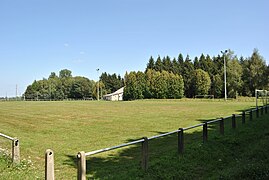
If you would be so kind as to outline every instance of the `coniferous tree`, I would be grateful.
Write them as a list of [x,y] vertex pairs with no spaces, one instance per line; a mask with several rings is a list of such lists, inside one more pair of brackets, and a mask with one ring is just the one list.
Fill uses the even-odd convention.
[[154,70],[159,71],[161,72],[163,69],[163,64],[161,59],[159,55],[156,61]]
[[195,57],[194,60],[194,69],[200,69],[200,67],[198,57]]
[[179,68],[179,64],[177,62],[176,58],[173,58],[172,63],[172,72],[175,74],[180,74]]
[[150,69],[154,69],[155,67],[155,62],[153,57],[151,56],[147,65],[147,66],[146,70]]
[[100,81],[102,81],[103,82],[105,87],[104,86],[104,90],[108,93],[112,93],[116,91],[122,87],[124,86],[123,77],[122,79],[120,75],[117,76],[115,73],[111,75],[105,72],[103,73],[102,73],[100,77]]
[[205,71],[208,69],[205,56],[203,55],[205,54],[201,54],[200,58],[199,59],[199,68]]
[[177,58],[178,64],[179,74],[183,74],[184,70],[184,59],[182,54],[180,53],[178,56],[178,60]]
[[167,56],[163,58],[163,70],[170,72],[172,72],[172,64],[171,60],[169,56]]
[[192,75],[194,70],[194,66],[192,62],[191,61],[191,60],[188,55],[187,56],[183,65],[183,72],[182,74],[184,82],[184,93],[186,97],[193,97],[194,92],[193,91],[192,86],[191,88],[191,83]]

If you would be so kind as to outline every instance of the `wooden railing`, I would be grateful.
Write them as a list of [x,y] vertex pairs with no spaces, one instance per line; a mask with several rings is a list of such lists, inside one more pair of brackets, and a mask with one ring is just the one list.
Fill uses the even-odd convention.
[[142,152],[141,167],[145,172],[148,168],[149,155],[148,148],[148,142],[151,140],[177,133],[178,135],[177,144],[178,142],[178,147],[177,147],[179,155],[184,153],[184,132],[195,128],[202,127],[203,127],[203,142],[206,142],[208,138],[208,124],[219,123],[219,131],[221,135],[224,135],[224,121],[230,118],[232,118],[232,123],[231,125],[234,130],[236,127],[236,117],[241,117],[242,123],[243,124],[245,124],[246,120],[246,115],[250,116],[249,117],[250,122],[251,121],[253,120],[253,113],[257,114],[256,115],[256,118],[259,118],[259,116],[264,114],[264,110],[267,115],[268,110],[268,106],[267,105],[265,106],[259,107],[255,109],[251,109],[246,111],[244,111],[240,114],[233,114],[230,116],[220,118],[202,123],[188,127],[184,128],[180,128],[176,130],[162,134],[153,136],[148,138],[149,137],[144,137],[138,140],[122,144],[115,146],[97,150],[89,152],[80,151],[77,155],[77,159],[78,165],[77,174],[78,180],[86,180],[86,158],[89,156],[109,151],[136,144],[142,143]]
[[7,135],[0,133],[0,137],[2,137],[6,139],[11,141],[12,143],[12,151],[11,155],[12,157],[12,161],[15,165],[16,164],[20,163],[20,152],[19,139],[11,137]]

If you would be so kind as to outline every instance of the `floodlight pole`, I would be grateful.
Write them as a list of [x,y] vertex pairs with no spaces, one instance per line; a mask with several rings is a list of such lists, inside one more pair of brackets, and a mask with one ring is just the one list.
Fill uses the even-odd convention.
[[223,53],[224,61],[224,80],[225,94],[225,101],[227,101],[227,93],[226,80],[226,62],[225,57],[228,51],[228,50],[223,51],[225,52],[221,51],[222,55]]
[[16,102],[18,99],[18,85],[16,83]]
[[256,109],[258,109],[258,93],[257,89],[255,89],[255,93],[256,105]]
[[99,69],[100,68],[96,69],[98,76],[97,89],[97,99],[99,102]]

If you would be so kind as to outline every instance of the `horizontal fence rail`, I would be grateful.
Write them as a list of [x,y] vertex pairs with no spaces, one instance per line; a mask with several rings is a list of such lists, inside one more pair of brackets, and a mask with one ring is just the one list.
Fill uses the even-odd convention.
[[184,128],[183,129],[184,131],[196,128],[204,125],[204,123],[200,123],[202,124],[199,124],[191,126]]
[[253,109],[246,110],[239,114],[235,114],[213,120],[207,121],[206,122],[191,126],[184,128],[180,128],[176,130],[147,138],[148,137],[142,137],[144,138],[138,140],[126,143],[111,147],[93,151],[89,152],[86,152],[82,151],[77,154],[78,164],[78,176],[77,176],[79,180],[86,180],[86,157],[89,156],[109,151],[136,144],[142,143],[142,157],[141,166],[143,170],[147,170],[148,166],[148,141],[177,133],[178,133],[178,154],[182,154],[184,150],[184,133],[185,131],[199,127],[203,127],[203,140],[204,144],[207,140],[208,136],[208,124],[216,123],[219,122],[220,124],[220,132],[223,136],[224,132],[224,120],[232,118],[232,128],[236,128],[236,118],[241,117],[242,117],[242,124],[244,124],[246,119],[246,115],[250,116],[249,117],[250,122],[252,119],[253,112],[255,112],[258,119],[260,113],[262,116],[264,109],[266,114],[267,112],[268,105],[264,106]]
[[137,144],[144,141],[144,139],[139,139],[141,140],[134,141],[127,143],[111,147],[98,150],[90,152],[85,153],[85,156],[89,156],[92,155],[97,154],[108,151],[120,148],[132,145]]
[[0,133],[0,136],[12,141],[16,138],[14,138],[4,134]]
[[2,133],[0,133],[0,137],[2,137],[11,141],[12,141],[12,151],[11,155],[12,157],[12,161],[15,165],[16,164],[20,163],[20,152],[19,139],[11,137]]
[[156,139],[162,137],[167,136],[178,132],[181,130],[177,130],[173,131],[166,133],[158,135],[153,136],[148,138],[148,140]]

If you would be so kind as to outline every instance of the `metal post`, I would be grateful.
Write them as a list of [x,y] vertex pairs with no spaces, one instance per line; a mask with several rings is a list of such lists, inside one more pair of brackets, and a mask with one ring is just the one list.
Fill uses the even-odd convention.
[[242,114],[242,124],[245,124],[245,111],[243,111]]
[[12,141],[12,162],[15,164],[19,164],[20,162],[20,151],[19,140],[17,138],[13,138],[15,139]]
[[259,118],[259,108],[257,106],[256,111],[256,118]]
[[86,152],[82,151],[80,152],[79,152],[77,156],[78,164],[78,172],[77,170],[78,175],[77,176],[78,180],[86,180],[86,158],[85,153]]
[[224,81],[225,85],[225,101],[227,101],[227,93],[226,80],[226,66],[225,55],[224,58],[224,79],[225,83]]
[[256,105],[256,110],[258,107],[258,99],[257,94],[258,96],[257,89],[255,89],[255,93]]
[[265,114],[264,113],[264,107],[262,105],[261,110],[261,115]]
[[48,149],[47,149],[45,153],[45,180],[53,180],[55,179],[54,172],[54,154],[52,150]]
[[206,121],[205,124],[203,126],[203,143],[205,143],[207,141],[208,137],[208,125]]
[[[266,97],[265,95],[266,99],[266,110],[267,108],[267,100],[268,96],[267,98],[268,92],[266,89]],[[267,113],[267,112],[266,111],[266,113]]]
[[236,121],[235,114],[233,114],[232,117],[232,128],[235,129],[236,127]]
[[99,102],[99,69],[100,68],[96,69],[98,74],[98,78],[97,87],[97,99]]
[[250,116],[250,121],[254,120],[253,119],[253,110],[251,109],[249,113],[250,113],[249,116],[250,114],[249,118]]
[[223,53],[224,61],[224,79],[225,93],[225,101],[227,101],[227,93],[226,80],[226,63],[225,56],[228,51],[228,50],[223,51],[225,52],[221,51],[222,55]]
[[184,150],[184,132],[183,128],[179,128],[178,135],[178,154],[183,154]]
[[[266,89],[266,111],[267,111],[267,107],[268,97],[268,91]],[[267,112],[266,112],[266,113],[267,113]]]
[[18,101],[18,85],[16,83],[16,101]]
[[148,151],[148,139],[147,137],[143,137],[144,141],[142,143],[142,160],[141,165],[143,170],[146,171],[147,171],[148,167],[149,154]]
[[224,135],[224,118],[221,118],[220,122],[219,120],[220,124],[220,134],[223,135]]

